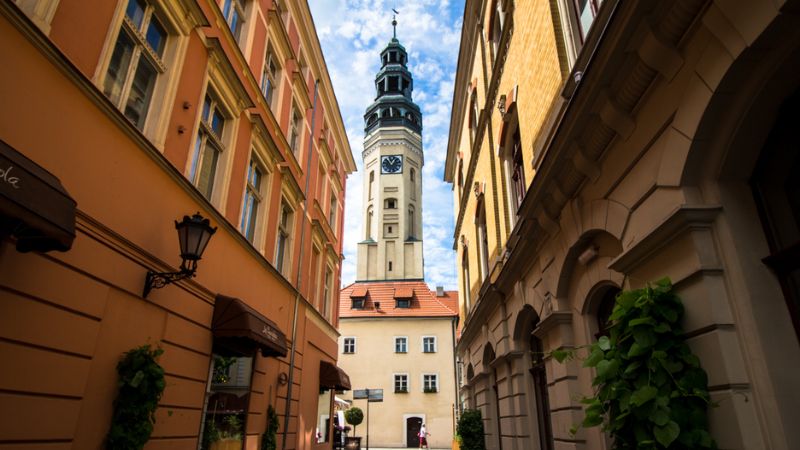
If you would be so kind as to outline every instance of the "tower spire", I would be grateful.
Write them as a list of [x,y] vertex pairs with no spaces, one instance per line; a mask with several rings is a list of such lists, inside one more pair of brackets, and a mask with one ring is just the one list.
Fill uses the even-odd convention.
[[396,40],[396,24],[397,26],[396,15],[400,13],[395,9],[393,8],[392,10],[394,14],[393,15],[392,25],[393,27],[393,39]]

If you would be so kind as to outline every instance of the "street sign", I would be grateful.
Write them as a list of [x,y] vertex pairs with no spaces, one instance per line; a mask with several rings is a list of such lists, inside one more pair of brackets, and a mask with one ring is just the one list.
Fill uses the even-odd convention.
[[363,390],[353,390],[353,399],[368,399],[368,391],[370,390],[365,389]]
[[382,402],[383,400],[383,389],[369,389],[367,390],[368,396],[368,402]]

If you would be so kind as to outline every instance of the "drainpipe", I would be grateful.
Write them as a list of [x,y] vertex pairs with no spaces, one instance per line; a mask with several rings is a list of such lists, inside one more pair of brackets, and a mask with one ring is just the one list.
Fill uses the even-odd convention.
[[[292,330],[292,342],[291,347],[287,389],[287,397],[284,415],[283,438],[281,449],[285,450],[287,446],[288,426],[291,407],[293,382],[297,341],[297,326],[299,303],[301,295],[300,293],[302,278],[302,262],[303,258],[302,253],[304,242],[306,227],[304,223],[300,231],[300,237],[299,246],[301,251],[301,255],[298,259],[296,282],[296,290],[297,292],[294,303]],[[311,125],[311,135],[309,140],[307,162],[305,175],[304,204],[304,214],[308,214],[309,197],[308,193],[311,171],[311,164],[314,139],[314,134],[317,104],[318,94],[318,86],[319,80],[315,80]]]

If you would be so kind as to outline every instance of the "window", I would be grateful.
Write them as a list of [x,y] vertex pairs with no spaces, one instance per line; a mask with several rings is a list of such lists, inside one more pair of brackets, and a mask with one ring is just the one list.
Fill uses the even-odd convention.
[[397,207],[397,200],[393,198],[389,198],[385,200],[385,209],[396,209]]
[[416,177],[414,168],[410,168],[409,174],[410,178],[410,183],[409,187],[410,191],[410,198],[415,199],[416,199],[416,183],[415,179]]
[[366,234],[365,239],[369,240],[373,240],[373,207],[369,206],[367,210],[367,219],[365,225],[365,230]]
[[361,297],[357,298],[352,298],[352,302],[351,309],[363,309],[364,307],[365,302],[365,298]]
[[343,353],[346,354],[351,354],[355,353],[356,349],[356,338],[354,337],[345,337],[343,340]]
[[479,113],[477,99],[477,94],[476,90],[473,90],[471,98],[470,110],[469,115],[469,127],[471,142],[471,146],[474,147],[477,139],[478,123]]
[[247,176],[244,200],[240,226],[240,230],[249,242],[254,243],[259,207],[262,201],[261,185],[264,172],[259,163],[256,156],[253,153],[247,172]]
[[407,298],[397,298],[396,301],[396,308],[410,308],[411,304],[411,299]]
[[488,236],[486,224],[486,214],[484,200],[481,198],[478,203],[476,221],[476,229],[478,244],[479,257],[480,279],[483,280],[488,276]]
[[413,205],[409,205],[408,210],[408,238],[411,239],[415,238],[415,211]]
[[274,110],[276,105],[273,102],[276,96],[275,92],[279,86],[279,73],[280,69],[278,64],[277,64],[275,55],[271,48],[268,48],[262,73],[261,87],[262,93],[269,107]]
[[[206,395],[206,406],[203,412],[203,421],[204,435],[210,435],[214,429],[219,433],[226,433],[231,436],[244,434],[244,425],[246,420],[250,395],[253,366],[253,357],[227,356],[213,354],[213,367],[211,373],[210,387]],[[200,450],[209,450],[213,448],[210,439],[202,439]],[[232,446],[227,448],[242,450],[242,440],[237,441],[230,439]]]
[[469,313],[471,306],[471,287],[468,248],[468,246],[463,244],[462,249],[462,268],[463,290],[465,302],[465,314]]
[[422,349],[423,353],[434,353],[437,351],[436,346],[436,337],[432,336],[426,336],[422,338]]
[[525,196],[527,187],[525,180],[524,169],[522,154],[522,148],[520,140],[519,129],[517,129],[513,137],[512,146],[512,153],[510,162],[511,170],[511,176],[512,190],[511,194],[514,216],[515,216]]
[[394,393],[408,393],[408,374],[394,374]]
[[331,297],[333,289],[333,273],[330,267],[326,266],[324,278],[323,289],[323,294],[322,301],[323,301],[321,313],[326,319],[330,320],[329,316],[330,312]]
[[458,168],[457,178],[458,188],[458,199],[460,203],[463,193],[463,187],[464,183],[463,172],[463,159],[459,159]]
[[235,39],[239,42],[241,38],[245,17],[245,10],[242,0],[224,0],[223,14]]
[[335,231],[337,211],[337,199],[335,195],[331,194],[329,209],[329,223],[331,227]]
[[291,151],[297,156],[299,149],[300,145],[301,121],[301,117],[298,111],[298,109],[293,103],[290,118],[289,143]]
[[193,183],[207,199],[211,199],[213,193],[218,163],[221,154],[224,148],[221,141],[225,126],[226,120],[219,103],[213,93],[206,93],[201,112],[201,117],[190,172],[190,177]]
[[434,393],[438,392],[438,376],[435,374],[423,374],[423,392],[428,393]]
[[138,129],[143,130],[158,75],[165,72],[165,65],[162,59],[168,37],[167,30],[154,12],[154,8],[145,0],[129,0],[124,19],[115,44],[103,84],[103,92],[124,114]]
[[288,269],[290,256],[288,248],[289,248],[293,222],[293,211],[288,205],[285,200],[282,200],[281,205],[278,227],[275,264],[277,270],[287,276],[289,271]]
[[603,0],[573,0],[573,4],[578,21],[581,35],[581,43],[584,40],[597,14],[602,1]]
[[375,176],[374,175],[374,171],[369,172],[368,191],[368,198],[370,201],[373,197],[373,192],[374,180]]
[[407,353],[407,337],[395,337],[395,353]]
[[499,0],[495,2],[495,11],[494,9],[491,25],[491,45],[493,62],[496,61],[499,52],[503,29],[505,22],[505,13],[502,6],[503,0]]

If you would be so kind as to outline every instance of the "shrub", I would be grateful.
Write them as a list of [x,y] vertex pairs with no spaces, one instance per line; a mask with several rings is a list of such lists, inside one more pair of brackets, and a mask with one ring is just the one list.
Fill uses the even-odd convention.
[[356,435],[356,427],[363,422],[364,416],[363,412],[360,408],[356,407],[351,407],[344,412],[345,419],[347,423],[353,425],[353,434]]
[[267,412],[267,427],[262,437],[261,450],[276,450],[277,446],[278,416],[273,406],[269,404]]
[[460,438],[461,442],[460,450],[485,450],[485,445],[483,423],[480,411],[468,409],[463,411],[457,425],[457,434]]

